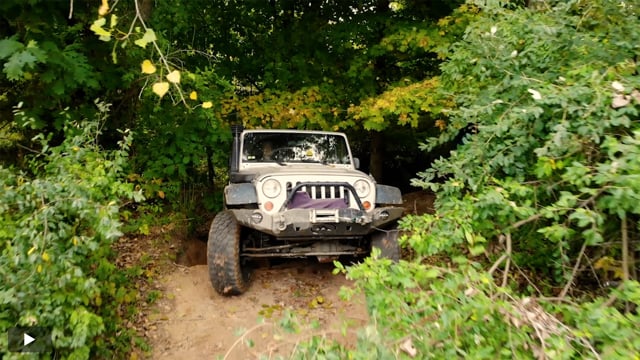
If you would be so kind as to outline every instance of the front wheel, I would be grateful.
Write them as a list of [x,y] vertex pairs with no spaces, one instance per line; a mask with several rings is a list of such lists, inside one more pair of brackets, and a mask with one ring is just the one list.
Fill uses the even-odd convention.
[[239,295],[247,290],[249,283],[250,271],[248,267],[243,265],[240,255],[241,247],[241,238],[242,228],[230,211],[221,211],[214,219],[210,228],[207,247],[207,256],[210,280],[214,288],[219,294],[227,296],[235,295]]
[[375,247],[381,249],[381,257],[390,259],[397,263],[400,259],[400,248],[398,239],[399,235],[396,224],[388,229],[384,230],[379,230],[371,236],[371,248]]

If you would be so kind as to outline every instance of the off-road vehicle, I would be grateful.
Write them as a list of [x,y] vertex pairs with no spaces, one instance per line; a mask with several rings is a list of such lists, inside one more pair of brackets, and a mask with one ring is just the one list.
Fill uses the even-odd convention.
[[230,181],[224,191],[224,209],[214,218],[209,231],[207,256],[211,282],[217,292],[224,295],[242,294],[248,288],[250,273],[249,260],[257,258],[317,257],[321,261],[330,261],[342,255],[366,256],[374,246],[380,248],[382,256],[396,260],[400,257],[396,221],[403,213],[401,194],[399,188],[377,184],[372,177],[358,170],[359,160],[353,157],[345,134],[336,132],[287,130],[243,130],[241,126],[234,126],[232,149],[230,160]]

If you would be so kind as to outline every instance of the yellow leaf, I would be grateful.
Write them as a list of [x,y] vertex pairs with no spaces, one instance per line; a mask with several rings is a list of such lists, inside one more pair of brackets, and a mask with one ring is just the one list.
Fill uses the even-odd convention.
[[99,16],[103,16],[107,14],[109,10],[108,0],[102,0],[102,3],[98,11]]
[[157,82],[159,83],[155,83],[152,87],[153,92],[159,96],[160,97],[162,97],[168,92],[169,88],[169,83],[167,82]]
[[202,103],[202,107],[205,109],[211,108],[213,104],[212,103],[211,101],[207,101]]
[[40,273],[42,272],[42,265],[38,265],[37,268],[37,272]]
[[158,197],[160,197],[162,199],[166,198],[165,197],[165,193],[161,190],[157,192]]
[[144,35],[139,39],[134,41],[134,44],[143,48],[145,48],[147,44],[157,41],[157,38],[153,29],[149,28],[148,27],[145,31]]
[[72,241],[75,247],[76,246],[78,245],[78,239],[75,235],[72,240]]
[[90,30],[94,32],[94,33],[99,36],[100,41],[110,41],[111,33],[111,32],[104,29],[102,27],[106,22],[105,18],[101,18],[96,20],[95,20],[91,26],[90,25]]
[[149,74],[151,74],[155,73],[156,69],[156,68],[150,60],[144,60],[141,65],[142,73]]
[[44,261],[48,262],[50,259],[50,257],[47,252],[43,252],[41,256]]
[[118,18],[117,15],[113,14],[111,16],[110,24],[110,28],[112,29],[116,26],[118,22]]
[[190,99],[193,100],[197,100],[198,97],[196,91],[192,91],[189,96]]
[[167,75],[166,76],[167,80],[171,82],[172,83],[179,83],[180,81],[180,71],[176,70],[173,71]]
[[28,251],[27,255],[31,255],[36,249],[36,247],[34,246],[32,247],[31,247]]

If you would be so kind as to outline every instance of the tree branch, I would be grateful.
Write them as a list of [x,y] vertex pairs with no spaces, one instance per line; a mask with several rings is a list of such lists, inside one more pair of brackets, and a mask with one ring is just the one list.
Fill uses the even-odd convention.
[[542,217],[542,214],[535,214],[526,219],[521,220],[511,225],[511,228],[516,229],[531,222],[535,221]]
[[622,248],[622,256],[623,278],[624,283],[630,279],[629,268],[630,263],[629,260],[629,245],[627,223],[626,216],[621,219],[621,226]]
[[569,289],[573,283],[579,267],[581,262],[581,260],[584,255],[586,248],[586,241],[583,243],[579,253],[578,257],[574,266],[570,277],[563,289],[559,295],[560,298],[564,298],[566,295]]
[[510,268],[511,259],[512,251],[512,243],[511,234],[507,232],[506,237],[506,245],[507,243],[506,255],[507,255],[505,267],[503,274],[502,287],[504,287],[507,285],[508,275]]

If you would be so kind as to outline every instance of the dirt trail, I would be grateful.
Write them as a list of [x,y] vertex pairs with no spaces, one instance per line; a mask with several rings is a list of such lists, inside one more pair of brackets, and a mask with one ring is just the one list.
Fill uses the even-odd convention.
[[[355,329],[366,322],[367,316],[363,298],[358,298],[347,303],[339,298],[338,291],[343,286],[350,286],[350,282],[340,275],[332,275],[332,264],[319,264],[311,260],[285,262],[278,266],[257,268],[254,273],[251,287],[244,295],[236,297],[222,297],[213,290],[209,281],[207,266],[178,267],[162,281],[164,295],[147,319],[151,326],[148,334],[153,350],[152,359],[253,359],[263,356],[270,359],[280,355],[286,358],[298,341],[307,339],[312,335],[326,336],[346,343],[356,341]],[[314,329],[309,328],[297,334],[288,334],[274,324],[280,320],[285,310],[294,311],[305,326],[316,320],[320,326]],[[345,338],[341,333],[340,329],[345,320],[354,325]],[[250,349],[244,341],[249,339],[255,343]],[[260,325],[259,318],[264,318],[264,323]]]
[[[153,349],[151,359],[255,359],[261,356],[268,359],[280,356],[286,359],[298,342],[317,335],[337,340],[345,344],[354,344],[357,331],[368,318],[362,295],[348,303],[338,297],[340,287],[353,285],[341,275],[332,275],[333,264],[319,264],[313,259],[290,261],[269,267],[260,267],[254,272],[250,288],[244,295],[236,297],[222,297],[213,290],[210,283],[206,263],[206,243],[195,239],[184,239],[177,262],[184,265],[167,264],[159,274],[166,274],[159,283],[153,285],[163,293],[159,300],[141,315],[145,334]],[[175,249],[176,236],[172,238],[170,229],[161,229],[163,234],[149,237],[143,249],[156,255],[150,256],[158,261]],[[420,214],[433,211],[433,195],[425,192],[404,194],[405,214]],[[296,314],[306,328],[295,334],[284,333],[281,328],[274,326],[287,310]],[[143,255],[139,247],[134,247],[121,253],[134,258]],[[342,335],[341,327],[346,322],[351,324],[346,336]],[[250,340],[256,344],[250,348],[246,346],[244,340]],[[307,326],[315,321],[320,325],[312,329]],[[160,236],[166,240],[162,241],[150,241]],[[124,241],[131,246],[138,241]],[[264,318],[264,324],[259,323],[260,318]],[[207,229],[202,230],[206,238]]]

